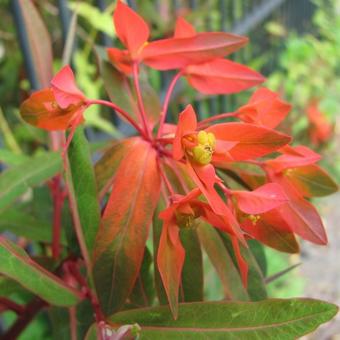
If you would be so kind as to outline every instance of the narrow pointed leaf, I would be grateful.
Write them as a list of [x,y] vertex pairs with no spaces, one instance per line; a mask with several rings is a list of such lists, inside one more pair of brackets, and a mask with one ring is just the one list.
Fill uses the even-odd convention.
[[160,239],[162,231],[163,225],[163,221],[159,217],[159,213],[165,209],[166,205],[163,197],[161,196],[156,209],[154,213],[153,220],[153,225],[152,229],[153,233],[153,252],[154,266],[155,286],[158,299],[160,304],[164,305],[168,303],[166,295],[159,271],[157,263],[157,257],[159,246]]
[[232,191],[232,194],[237,198],[237,202],[239,209],[248,214],[260,214],[276,208],[284,203],[288,202],[288,199],[284,191],[281,186],[275,183],[268,183],[263,185],[252,191]]
[[263,82],[265,79],[262,75],[241,64],[225,59],[215,59],[206,63],[195,65],[190,65],[185,68],[185,74],[190,85],[200,92],[206,94],[226,94],[237,93],[241,91],[257,85]]
[[292,168],[285,172],[285,179],[291,183],[304,197],[320,197],[329,195],[334,193],[338,191],[338,187],[336,183],[322,168],[317,165],[310,165],[296,168]]
[[235,266],[218,233],[214,228],[209,225],[202,223],[201,222],[197,229],[198,236],[201,244],[205,250],[221,281],[223,286],[225,298],[235,300],[249,300],[248,294],[243,285],[238,271]]
[[251,124],[243,123],[225,123],[211,126],[205,131],[214,133],[217,140],[230,141],[239,142],[227,152],[233,160],[237,161],[260,157],[275,151],[290,142],[291,138],[286,135],[264,127],[255,126]]
[[157,254],[157,265],[168,300],[169,306],[174,318],[177,318],[178,314],[179,293],[183,268],[185,257],[185,252],[179,236],[179,229],[176,224],[165,222],[162,229]]
[[222,32],[212,32],[208,33],[199,33],[194,36],[179,38],[172,38],[155,41],[150,43],[143,49],[142,54],[143,62],[149,66],[159,70],[179,69],[191,64],[196,64],[205,62],[219,57],[223,57],[230,54],[245,45],[248,41],[248,39],[244,37]]
[[301,198],[297,198],[278,208],[281,216],[286,222],[290,227],[291,231],[302,237],[304,239],[316,244],[323,245],[328,243],[327,236],[321,218],[313,205],[307,201]]
[[94,246],[95,237],[99,227],[100,217],[100,210],[96,185],[94,171],[91,159],[89,145],[82,127],[78,127],[71,142],[68,152],[74,190],[77,202],[77,206],[85,240],[89,253],[92,253]]
[[27,254],[23,250],[19,250],[16,245],[4,239],[0,239],[0,273],[14,280],[19,283],[27,289],[53,305],[60,306],[72,306],[76,304],[81,300],[80,295],[76,290],[66,285],[60,278],[49,272],[29,258]]
[[29,157],[23,154],[19,154],[4,148],[0,149],[0,164],[5,164],[10,166],[14,166],[19,164],[23,162],[24,161],[28,160]]
[[39,155],[25,161],[16,166],[10,168],[0,174],[0,211],[2,209],[14,201],[23,194],[31,187],[38,185],[53,177],[57,173],[61,170],[61,158],[59,153],[54,153],[50,152]]
[[154,210],[159,196],[160,186],[160,179],[157,166],[156,151],[146,142],[140,139],[137,145],[128,152],[118,168],[113,182],[111,194],[105,210],[97,236],[95,245],[93,274],[96,288],[103,311],[109,313],[121,307],[132,290],[140,270],[149,229]]
[[134,287],[130,296],[129,297],[129,306],[135,306],[135,308],[146,307],[152,305],[153,299],[155,295],[154,288],[153,277],[151,273],[152,257],[150,251],[146,247],[140,271]]
[[[264,280],[263,274],[260,267],[250,249],[245,247],[246,246],[241,245],[241,252],[242,256],[248,265],[248,286],[247,288],[249,297],[253,301],[264,300],[267,296],[266,288]],[[236,258],[234,250],[232,246],[230,238],[224,233],[219,232],[225,246],[232,258],[236,266]]]
[[148,26],[141,16],[137,13],[133,11],[130,7],[126,5],[120,0],[119,0],[113,16],[114,23],[117,35],[126,48],[128,48],[131,53],[137,52],[148,39],[149,35],[149,30]]
[[277,280],[294,269],[301,265],[301,263],[297,263],[297,264],[292,265],[287,268],[276,273],[266,278],[265,281],[266,284],[269,284]]
[[299,167],[313,164],[317,162],[321,159],[320,155],[307,147],[300,145],[293,147],[287,145],[280,150],[283,154],[278,157],[271,159],[266,162],[269,166],[277,172],[281,172],[287,169]]
[[197,228],[189,228],[187,229],[180,229],[180,236],[181,242],[185,250],[186,255],[182,272],[182,287],[180,297],[182,302],[186,302],[203,301],[203,271],[202,254],[200,245],[197,233]]
[[258,220],[255,224],[247,218],[241,223],[242,229],[255,239],[268,246],[280,251],[288,253],[298,253],[300,249],[299,245],[293,233],[291,232],[289,227],[286,222],[276,210],[272,210],[260,215]]
[[305,199],[294,185],[285,181],[284,175],[269,173],[270,178],[275,182],[279,183],[284,188],[289,201],[277,208],[281,217],[289,227],[288,231],[293,232],[305,239],[316,244],[324,245],[328,242],[326,233],[321,218],[316,209],[310,202]]
[[178,319],[174,321],[167,307],[154,307],[117,313],[110,318],[110,322],[116,325],[130,324],[137,323],[141,328],[140,339],[194,339],[201,338],[234,339],[246,340],[251,339],[296,339],[315,330],[319,325],[328,321],[335,316],[338,310],[336,305],[316,300],[295,298],[297,299],[271,299],[259,302],[217,302],[189,303],[180,305]]

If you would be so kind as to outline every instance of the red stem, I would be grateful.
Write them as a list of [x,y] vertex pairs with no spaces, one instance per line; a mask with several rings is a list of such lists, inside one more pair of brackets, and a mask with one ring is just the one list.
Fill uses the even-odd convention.
[[46,302],[40,299],[35,299],[28,304],[27,304],[23,311],[20,315],[16,321],[7,332],[3,335],[3,339],[17,339],[20,334],[35,317],[38,312],[44,307],[48,305]]
[[100,307],[98,299],[96,295],[91,289],[88,285],[87,282],[83,276],[82,276],[78,267],[78,264],[73,262],[69,262],[68,264],[68,268],[70,272],[80,285],[81,286],[85,289],[87,297],[90,299],[93,308],[95,313],[96,320],[97,324],[105,319]]
[[21,305],[18,304],[11,300],[4,297],[0,297],[0,305],[2,305],[6,307],[6,310],[10,310],[16,313],[17,314],[21,314],[24,312],[25,308]]
[[140,127],[131,117],[128,113],[115,104],[104,100],[89,100],[87,104],[90,105],[94,104],[103,105],[111,108],[118,112],[123,117],[145,138],[146,137],[145,133]]
[[183,189],[185,193],[188,193],[189,191],[189,189],[187,185],[183,179],[183,177],[180,173],[179,170],[176,165],[176,161],[175,161],[171,158],[167,158],[168,164],[174,172]]
[[163,144],[172,144],[174,139],[174,137],[159,137],[161,138],[157,138],[157,141]]
[[139,70],[138,63],[134,61],[133,68],[133,79],[137,97],[138,106],[141,118],[145,133],[147,136],[150,141],[152,137],[147,120],[147,118],[143,101],[138,77],[139,75]]
[[71,340],[77,340],[77,322],[76,307],[74,306],[69,308],[70,327],[70,334]]
[[174,76],[169,86],[165,97],[163,106],[160,119],[160,123],[159,128],[157,134],[157,138],[160,138],[162,134],[166,116],[167,114],[168,107],[171,96],[172,93],[178,80],[183,74],[183,70],[181,70]]
[[175,193],[169,180],[168,179],[164,170],[162,167],[162,165],[160,160],[158,157],[158,165],[161,176],[162,177],[167,189],[171,196],[175,195]]
[[231,117],[236,117],[238,114],[238,112],[227,112],[229,113],[225,113],[217,115],[207,118],[203,120],[198,123],[198,127],[200,128],[204,127],[208,124],[214,121]]
[[60,251],[61,249],[60,245],[61,233],[61,221],[62,209],[65,197],[63,190],[61,186],[61,179],[60,174],[52,179],[52,184],[51,188],[53,200],[53,219],[52,242],[52,256],[54,259],[58,259],[60,255]]

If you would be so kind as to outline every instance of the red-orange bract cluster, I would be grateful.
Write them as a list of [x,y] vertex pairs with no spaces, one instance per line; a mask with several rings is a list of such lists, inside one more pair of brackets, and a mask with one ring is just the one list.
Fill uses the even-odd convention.
[[[261,75],[245,66],[223,58],[248,43],[246,38],[222,32],[198,33],[182,18],[178,19],[173,37],[149,42],[149,28],[143,19],[119,0],[113,17],[118,38],[127,49],[107,48],[109,61],[121,74],[122,79],[133,78],[137,95],[129,98],[139,109],[139,120],[135,122],[132,112],[127,112],[114,103],[87,99],[75,85],[72,72],[69,67],[63,68],[51,82],[51,88],[42,90],[34,94],[22,104],[21,111],[23,118],[30,124],[49,130],[75,128],[83,119],[82,113],[90,104],[101,104],[113,107],[137,129],[141,136],[126,139],[116,143],[117,149],[108,151],[115,156],[119,164],[108,176],[105,164],[106,154],[97,165],[98,170],[102,169],[100,189],[102,194],[112,190],[102,217],[102,223],[97,235],[93,260],[95,269],[101,266],[106,251],[115,252],[113,278],[119,288],[119,282],[124,276],[124,293],[119,303],[124,303],[134,285],[140,269],[150,224],[161,194],[161,200],[169,206],[159,214],[163,226],[159,242],[155,246],[157,265],[173,315],[177,316],[178,296],[185,253],[179,234],[182,228],[196,228],[200,220],[204,221],[228,234],[231,240],[244,284],[247,284],[247,264],[241,254],[240,246],[247,247],[246,239],[253,238],[267,245],[286,252],[297,252],[298,246],[294,234],[317,244],[327,244],[327,238],[320,217],[308,198],[330,194],[337,189],[335,184],[323,170],[315,164],[321,157],[305,146],[289,146],[291,137],[274,130],[290,111],[290,105],[279,98],[277,94],[265,88],[260,88],[254,92],[248,103],[234,112],[221,114],[198,122],[193,108],[189,104],[179,116],[177,125],[164,124],[171,92],[178,78],[184,76],[190,85],[200,92],[208,94],[223,94],[234,93],[262,83],[264,79]],[[159,119],[156,137],[151,132],[153,126],[146,111],[138,80],[139,68],[141,64],[160,70],[180,69],[169,88]],[[248,190],[241,190],[224,178],[229,172]],[[98,271],[94,278],[98,287],[107,277],[104,269]],[[239,165],[250,164],[258,169],[256,174]],[[108,292],[108,300],[101,300],[102,305],[110,305],[113,294]],[[234,122],[212,123],[233,116]],[[129,260],[123,264],[119,262],[121,257]],[[216,168],[220,169],[223,178],[216,173]]]

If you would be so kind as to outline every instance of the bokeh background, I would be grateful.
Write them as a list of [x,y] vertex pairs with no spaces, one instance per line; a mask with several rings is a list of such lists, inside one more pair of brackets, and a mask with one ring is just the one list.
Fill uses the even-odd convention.
[[[250,41],[246,47],[231,56],[232,59],[246,64],[267,76],[266,86],[280,93],[285,99],[293,104],[293,109],[288,118],[281,126],[281,130],[293,135],[296,144],[303,143],[323,155],[322,163],[338,182],[340,178],[340,127],[340,0],[132,0],[127,2],[141,13],[151,25],[154,39],[172,34],[176,16],[182,15],[200,31],[207,30],[226,31],[248,36]],[[43,85],[36,76],[36,67],[44,67],[44,59],[37,66],[30,42],[30,25],[36,24],[33,14],[21,12],[20,0],[0,0],[0,171],[16,163],[20,158],[37,153],[48,144],[46,133],[25,124],[20,118],[18,107],[31,91]],[[34,0],[34,4],[47,27],[48,35],[42,30],[34,43],[34,49],[52,49],[54,70],[58,69],[64,60],[69,59],[76,72],[78,86],[91,98],[107,97],[99,73],[95,51],[97,45],[112,46],[117,43],[112,23],[112,13],[116,2],[109,0],[84,1],[48,0]],[[290,256],[265,248],[267,278],[291,268],[277,280],[268,283],[269,295],[275,297],[306,296],[323,299],[340,305],[340,229],[338,223],[340,219],[340,197],[338,193],[333,196],[315,201],[324,220],[329,236],[329,245],[322,248],[302,243],[302,254]],[[218,113],[229,112],[246,102],[252,91],[236,95],[219,97],[207,97],[188,89],[184,81],[176,87],[171,106],[172,119],[176,118],[179,111],[189,102],[193,103],[201,118]],[[88,139],[98,148],[103,141],[116,138],[133,132],[111,112],[96,106],[87,112],[86,131]],[[20,339],[48,339],[50,335],[46,316],[41,315],[22,335]],[[340,318],[323,327],[308,339],[340,339]],[[223,292],[212,270],[206,277],[206,295],[211,299],[221,298]],[[151,71],[148,76],[153,87],[163,95],[171,76]],[[13,316],[6,314],[0,320],[0,330],[11,322]],[[9,224],[0,218],[0,232],[9,232]]]

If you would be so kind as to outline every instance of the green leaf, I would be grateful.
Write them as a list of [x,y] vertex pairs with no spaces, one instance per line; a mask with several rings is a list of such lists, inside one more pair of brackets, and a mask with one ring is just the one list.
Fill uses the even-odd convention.
[[81,224],[87,248],[90,254],[92,253],[95,239],[98,229],[100,221],[100,210],[95,179],[94,171],[91,159],[89,145],[84,134],[83,128],[78,128],[75,133],[69,148],[68,152],[73,184]]
[[309,165],[307,166],[289,169],[285,174],[285,178],[303,195],[306,197],[321,197],[329,195],[334,193],[338,191],[338,186],[336,183],[323,169],[316,165]]
[[33,186],[38,185],[49,179],[61,170],[61,161],[60,154],[51,152],[39,155],[32,158],[6,170],[0,176],[0,210],[7,206]]
[[160,187],[160,178],[157,163],[157,153],[151,145],[140,138],[137,144],[126,154],[117,171],[112,184],[112,191],[101,221],[101,225],[97,235],[94,254],[94,263],[93,272],[94,280],[99,299],[104,313],[108,314],[122,306],[131,292],[139,273],[142,261],[150,224],[159,197]]
[[201,222],[197,229],[199,239],[218,275],[223,285],[224,293],[226,298],[234,300],[249,300],[248,294],[242,283],[240,275],[223,242],[217,231],[209,225]]
[[22,14],[25,27],[24,28],[27,35],[31,53],[32,60],[35,70],[34,70],[40,87],[48,87],[52,78],[53,66],[52,62],[53,60],[51,39],[44,23],[39,13],[34,5],[32,1],[20,1],[18,3],[21,8],[21,14]]
[[179,294],[180,298],[183,302],[203,301],[203,271],[202,254],[200,245],[196,230],[196,228],[188,228],[186,229],[180,229],[180,237],[181,241],[186,253],[184,264],[182,272],[182,283]]
[[[52,228],[51,223],[44,220],[40,220],[28,213],[23,212],[16,208],[7,209],[0,213],[0,231],[10,231],[18,236],[22,236],[31,240],[40,242],[51,243],[52,237]],[[66,241],[65,236],[62,230],[61,244],[66,245]]]
[[74,12],[75,10],[77,14],[85,19],[90,23],[93,28],[106,34],[113,38],[115,35],[114,28],[112,24],[112,15],[107,11],[102,12],[96,7],[87,3],[83,2],[73,2],[68,5]]
[[15,153],[9,150],[4,149],[0,149],[0,163],[3,163],[7,165],[14,166],[19,164],[23,162],[28,160],[29,158],[28,156],[21,154]]
[[[250,249],[245,247],[241,243],[240,247],[242,256],[248,264],[249,269],[248,276],[248,295],[252,301],[264,300],[267,296],[266,288],[263,274],[260,267]],[[219,233],[225,245],[233,259],[234,263],[236,264],[235,256],[234,255],[232,246],[228,236],[224,233],[220,232]]]
[[266,255],[264,250],[264,246],[259,242],[257,240],[251,239],[247,241],[249,248],[258,264],[264,277],[267,273],[267,262]]
[[9,277],[0,276],[0,296],[7,297],[7,298],[13,294],[19,294],[26,290],[20,285],[20,284],[13,280],[8,278]]
[[152,305],[153,300],[155,295],[154,288],[153,277],[151,272],[152,258],[150,251],[146,247],[144,254],[143,262],[142,263],[140,272],[132,292],[129,298],[130,303],[128,307],[132,306],[132,308],[145,307]]
[[0,273],[18,282],[24,287],[52,305],[63,306],[71,306],[77,304],[80,300],[80,294],[75,290],[64,283],[60,278],[49,272],[29,258],[29,257],[21,248],[7,240],[3,239],[0,239]]
[[271,299],[259,302],[213,302],[180,304],[178,320],[174,320],[168,308],[164,306],[133,310],[117,313],[110,318],[110,322],[120,325],[137,323],[141,328],[140,339],[197,339],[197,337],[211,339],[236,339],[241,340],[258,339],[293,340],[315,330],[318,326],[334,317],[338,309],[335,305],[317,300],[296,298],[298,299]]

